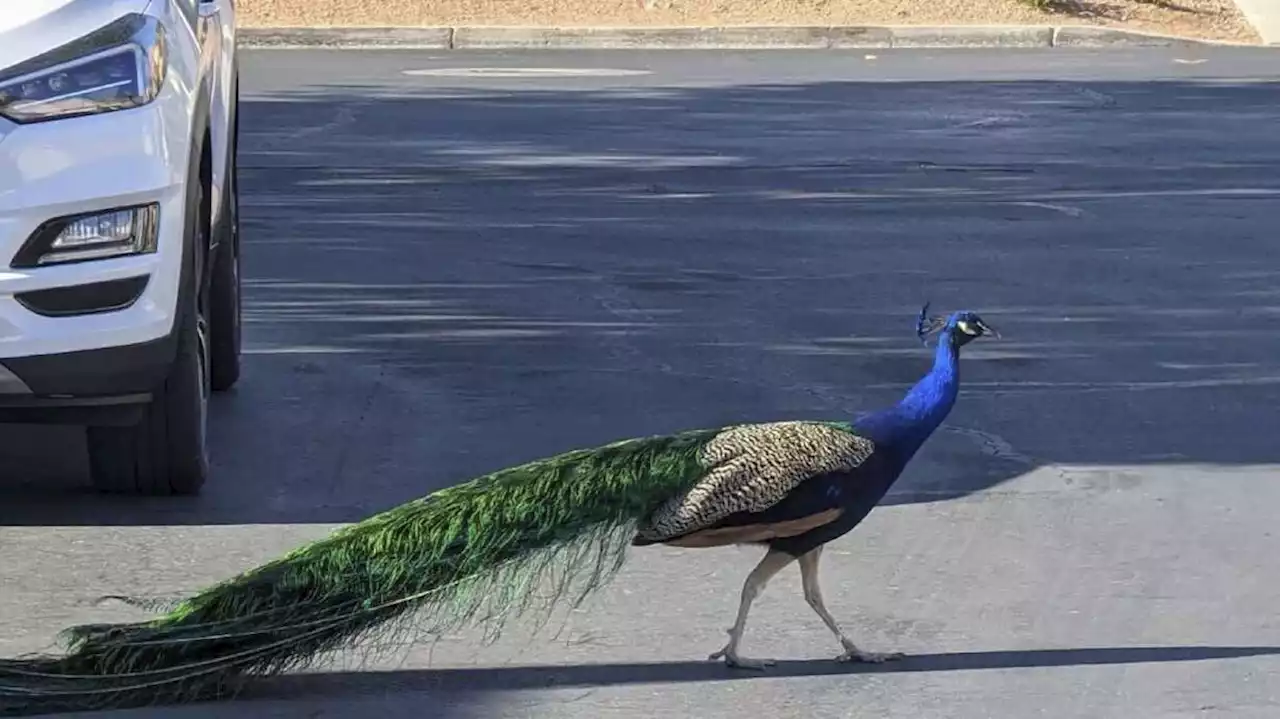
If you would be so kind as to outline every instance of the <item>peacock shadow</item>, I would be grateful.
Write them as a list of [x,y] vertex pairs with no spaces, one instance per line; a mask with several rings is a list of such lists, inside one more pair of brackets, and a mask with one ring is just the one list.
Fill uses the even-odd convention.
[[722,663],[703,661],[639,662],[470,668],[442,668],[371,672],[321,672],[278,677],[247,689],[242,699],[348,698],[385,693],[390,687],[402,692],[429,692],[447,704],[451,697],[498,692],[760,680],[875,674],[924,673],[1092,666],[1110,666],[1226,660],[1280,655],[1280,646],[1135,646],[960,652],[911,655],[900,661],[881,664],[847,664],[824,660],[782,660],[764,672],[727,669]]

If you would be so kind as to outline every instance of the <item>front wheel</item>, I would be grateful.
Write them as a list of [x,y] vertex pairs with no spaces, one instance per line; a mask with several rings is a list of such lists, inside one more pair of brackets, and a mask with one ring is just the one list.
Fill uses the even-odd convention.
[[[199,493],[209,475],[209,460],[206,439],[209,395],[211,390],[208,291],[201,288],[197,273],[193,271],[186,280],[194,285],[190,291],[179,294],[189,298],[178,319],[178,343],[176,355],[167,377],[144,410],[142,421],[132,426],[94,426],[86,429],[92,482],[100,491],[146,495],[193,495]],[[197,222],[195,247],[205,247],[203,235],[208,226],[206,204],[200,200],[193,220]]]

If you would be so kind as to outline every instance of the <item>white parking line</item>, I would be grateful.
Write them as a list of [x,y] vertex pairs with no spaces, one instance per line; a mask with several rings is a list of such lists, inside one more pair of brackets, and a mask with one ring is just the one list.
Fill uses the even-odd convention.
[[421,76],[509,78],[520,77],[617,77],[649,75],[652,71],[644,70],[601,68],[555,68],[533,67],[476,67],[474,68],[435,68],[415,69],[402,71],[404,75]]

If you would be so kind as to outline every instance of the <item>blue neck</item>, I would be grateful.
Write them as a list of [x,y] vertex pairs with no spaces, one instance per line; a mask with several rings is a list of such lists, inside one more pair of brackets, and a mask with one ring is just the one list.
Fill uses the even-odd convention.
[[959,381],[959,352],[952,341],[951,330],[947,329],[939,335],[934,364],[930,372],[914,385],[896,405],[861,418],[855,422],[855,428],[892,453],[904,466],[946,418],[953,406],[957,397]]

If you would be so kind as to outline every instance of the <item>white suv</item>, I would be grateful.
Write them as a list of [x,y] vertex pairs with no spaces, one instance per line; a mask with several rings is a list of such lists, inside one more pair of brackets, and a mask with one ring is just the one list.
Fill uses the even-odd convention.
[[240,295],[236,168],[238,99],[234,0],[0,0],[0,299],[0,422],[75,424],[86,426],[93,483],[102,490],[146,494],[195,494],[209,473],[206,437],[208,393],[230,388],[240,375]]

